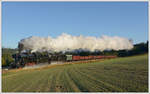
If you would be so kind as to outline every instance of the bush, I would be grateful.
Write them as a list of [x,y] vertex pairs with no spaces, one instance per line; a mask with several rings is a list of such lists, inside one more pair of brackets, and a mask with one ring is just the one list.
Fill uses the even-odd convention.
[[2,54],[2,67],[5,67],[10,65],[10,62],[11,64],[14,60],[11,55],[12,54]]

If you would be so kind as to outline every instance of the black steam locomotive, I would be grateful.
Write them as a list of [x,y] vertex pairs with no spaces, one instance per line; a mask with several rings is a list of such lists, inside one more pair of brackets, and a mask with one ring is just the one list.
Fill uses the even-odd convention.
[[11,63],[11,67],[14,68],[21,68],[25,66],[35,65],[41,63],[45,63],[46,62],[50,64],[51,64],[52,61],[65,61],[66,60],[66,56],[63,54],[58,54],[60,55],[56,54],[46,53],[41,53],[35,52],[37,53],[21,53],[13,54],[12,57],[14,58],[15,62]]

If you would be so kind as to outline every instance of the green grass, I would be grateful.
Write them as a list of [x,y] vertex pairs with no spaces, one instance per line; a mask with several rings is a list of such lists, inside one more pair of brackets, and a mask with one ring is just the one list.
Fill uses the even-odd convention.
[[148,55],[146,54],[147,55],[142,55],[129,57],[119,58],[101,61],[99,61],[92,63],[71,64],[67,64],[59,66],[55,66],[50,68],[34,69],[23,70],[17,71],[9,71],[2,74],[2,92],[148,92]]

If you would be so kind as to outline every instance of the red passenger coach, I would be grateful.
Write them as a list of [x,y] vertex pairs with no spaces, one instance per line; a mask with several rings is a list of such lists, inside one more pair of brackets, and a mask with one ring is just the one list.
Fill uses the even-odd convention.
[[84,60],[84,56],[80,56],[80,60]]
[[72,56],[72,59],[75,61],[80,60],[80,56]]
[[105,57],[103,56],[98,56],[97,55],[98,59],[103,59]]
[[85,56],[84,59],[87,60],[89,59],[89,56]]
[[100,55],[96,56],[77,56],[73,55],[72,58],[73,61],[83,60],[87,60],[98,59],[107,59],[116,58],[118,56],[104,56]]
[[94,56],[89,56],[89,59],[94,59]]

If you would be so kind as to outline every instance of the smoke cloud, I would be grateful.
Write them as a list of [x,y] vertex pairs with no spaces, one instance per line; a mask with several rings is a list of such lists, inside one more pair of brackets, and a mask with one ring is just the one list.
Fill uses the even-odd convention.
[[74,36],[64,33],[63,34],[55,38],[53,38],[49,36],[44,38],[45,37],[38,37],[34,36],[27,38],[23,39],[18,43],[23,45],[23,49],[26,50],[31,50],[32,52],[41,51],[57,51],[55,52],[64,51],[70,50],[71,51],[79,49],[85,49],[90,51],[101,50],[99,51],[108,50],[121,50],[125,49],[128,50],[133,48],[133,45],[131,41],[126,38],[124,38],[116,36],[112,37],[108,36],[95,37],[87,36],[81,36],[83,35],[78,36]]

